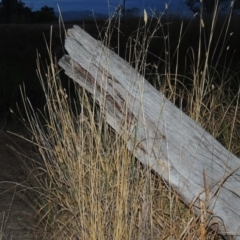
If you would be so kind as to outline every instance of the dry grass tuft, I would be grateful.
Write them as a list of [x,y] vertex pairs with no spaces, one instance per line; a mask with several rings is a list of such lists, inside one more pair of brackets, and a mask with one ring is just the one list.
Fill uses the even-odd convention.
[[[74,100],[67,91],[61,87],[59,70],[52,56],[50,44],[49,49],[50,64],[43,73],[40,57],[38,60],[38,74],[46,99],[45,111],[37,114],[32,108],[22,89],[22,95],[24,100],[27,117],[25,121],[33,137],[31,140],[39,154],[40,160],[25,163],[26,171],[30,188],[29,195],[35,208],[46,239],[212,239],[217,239],[216,227],[209,228],[206,210],[202,203],[200,217],[196,217],[190,209],[186,207],[176,193],[147,167],[140,164],[127,149],[126,144],[127,136],[120,136],[111,129],[106,123],[103,110],[99,109],[85,91],[75,86]],[[210,132],[236,154],[240,154],[238,144],[233,144],[240,138],[236,131],[239,127],[238,106],[238,92],[235,97],[230,88],[225,89],[225,82],[219,85],[215,84],[213,80],[217,73],[209,62],[209,54],[203,58],[198,55],[196,62],[192,62],[192,71],[188,77],[192,81],[190,87],[184,86],[181,81],[182,76],[178,75],[178,66],[176,65],[175,72],[170,72],[168,67],[171,63],[167,56],[165,60],[166,66],[164,74],[155,76],[160,81],[164,78],[164,85],[161,81],[161,89],[168,98],[174,102],[179,101],[181,107],[184,100],[187,104],[183,110]],[[151,19],[144,17],[144,25],[137,30],[134,39],[129,39],[129,51],[128,58],[137,69],[145,76],[148,68],[146,62],[148,50],[151,39],[155,38],[156,31],[162,27],[161,18],[157,19],[156,29],[150,32]],[[108,45],[113,30],[110,22],[106,31],[104,42]],[[206,48],[210,53],[212,35],[210,36]],[[200,28],[200,35],[204,29],[204,23]],[[166,36],[166,45],[169,41]],[[199,48],[203,45],[199,42]],[[217,16],[213,17],[214,22]]]

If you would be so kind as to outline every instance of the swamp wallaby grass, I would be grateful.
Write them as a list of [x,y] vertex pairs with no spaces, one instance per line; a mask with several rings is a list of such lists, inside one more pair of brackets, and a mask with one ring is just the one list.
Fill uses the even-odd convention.
[[[106,123],[103,109],[99,108],[90,96],[76,84],[74,98],[61,86],[60,71],[52,54],[51,41],[47,47],[51,64],[45,67],[38,55],[37,68],[39,78],[46,100],[44,111],[36,112],[31,105],[22,88],[22,95],[26,112],[26,117],[23,121],[32,135],[31,141],[39,155],[39,161],[24,162],[25,171],[28,176],[28,196],[36,210],[37,216],[45,239],[202,239],[220,239],[217,235],[217,226],[209,226],[204,203],[201,207],[202,214],[198,217],[184,204],[176,193],[147,167],[140,164],[128,150],[126,144],[127,136],[121,136],[112,130]],[[238,104],[239,92],[232,90],[230,82],[237,81],[238,74],[229,71],[227,60],[220,73],[215,61],[219,46],[212,45],[218,9],[213,12],[211,28],[209,34],[205,33],[204,17],[200,13],[199,22],[198,50],[192,50],[190,45],[186,55],[188,67],[186,74],[179,74],[178,55],[184,33],[180,28],[177,49],[170,49],[170,39],[168,34],[166,21],[162,22],[162,15],[148,18],[145,11],[144,18],[140,19],[138,27],[128,41],[125,52],[126,59],[143,75],[149,78],[163,94],[180,107],[185,113],[198,122],[227,148],[235,154],[240,156],[239,141],[239,117]],[[110,47],[111,37],[116,29],[119,39],[121,34],[120,28],[121,19],[110,18],[99,34],[106,45]],[[154,54],[150,51],[151,41],[158,39],[163,39],[163,56],[156,56],[159,61],[151,65],[147,61],[149,54]],[[230,35],[228,28],[232,10],[223,26],[222,37],[227,40]],[[219,42],[220,48],[223,56],[228,49],[224,42]],[[164,64],[164,72],[159,72],[159,66]],[[214,81],[222,77],[221,83]]]

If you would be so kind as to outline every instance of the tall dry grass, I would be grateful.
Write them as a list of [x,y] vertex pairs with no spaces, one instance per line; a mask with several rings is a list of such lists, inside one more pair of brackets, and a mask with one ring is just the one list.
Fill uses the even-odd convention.
[[[48,46],[50,64],[44,67],[39,56],[37,60],[37,71],[46,99],[45,109],[42,113],[34,111],[22,88],[22,95],[24,102],[27,116],[24,120],[32,136],[31,141],[39,155],[39,159],[24,163],[27,178],[29,199],[35,208],[44,239],[217,239],[217,226],[207,226],[208,220],[204,213],[205,209],[202,205],[202,214],[198,217],[184,204],[176,193],[147,167],[142,165],[133,157],[133,153],[128,151],[126,144],[127,136],[117,134],[106,124],[104,112],[97,107],[90,96],[76,85],[73,99],[65,89],[61,87],[60,75],[57,63],[51,54],[51,40]],[[227,148],[237,154],[239,153],[238,141],[239,137],[237,131],[239,125],[238,100],[239,94],[234,94],[225,82],[233,80],[228,76],[237,77],[230,74],[225,65],[224,81],[218,85],[214,82],[214,78],[218,73],[212,64],[210,55],[201,56],[202,46],[205,53],[211,52],[211,45],[217,13],[217,8],[213,15],[211,33],[207,39],[204,38],[204,19],[200,15],[199,42],[198,56],[192,54],[191,73],[186,76],[178,75],[178,65],[176,64],[174,73],[170,71],[171,61],[169,51],[174,51],[178,56],[178,49],[169,49],[169,40],[161,22],[161,16],[157,18],[156,30],[161,28],[165,42],[165,74],[151,74],[158,81],[161,91],[173,102],[179,101],[179,106],[188,114],[216,137],[220,139]],[[146,60],[151,40],[155,38],[156,31],[150,31],[151,19],[147,19],[145,14],[143,25],[140,24],[133,37],[129,39],[127,60],[144,75],[149,67]],[[116,21],[114,28],[119,28],[120,21],[116,19],[110,19],[106,26],[103,42],[108,46],[113,31],[112,22]],[[191,80],[190,87],[183,85],[181,79],[186,77]],[[179,47],[183,35],[180,28]],[[157,72],[157,64],[151,67]],[[227,28],[222,32],[227,35]],[[182,104],[185,100],[184,110]],[[202,35],[204,40],[202,45]]]
[[[202,11],[200,12],[199,21],[198,49],[193,49],[190,45],[187,51],[186,56],[185,68],[189,70],[183,75],[178,73],[180,72],[178,61],[181,45],[181,39],[187,33],[180,30],[179,42],[176,49],[171,49],[176,60],[170,59],[167,52],[165,60],[167,62],[165,73],[157,76],[155,81],[160,81],[164,82],[159,88],[170,100],[183,110],[186,114],[199,123],[218,140],[230,151],[240,157],[239,144],[239,121],[240,117],[239,112],[239,72],[234,72],[230,70],[233,63],[233,56],[229,51],[229,41],[234,33],[229,28],[232,16],[233,4],[231,6],[225,20],[221,17],[220,21],[222,25],[220,33],[215,29],[219,19],[218,10],[216,6],[211,17],[209,16],[204,17]],[[169,37],[168,33],[164,33],[167,49],[170,49]],[[171,71],[172,63],[175,64],[175,70]]]

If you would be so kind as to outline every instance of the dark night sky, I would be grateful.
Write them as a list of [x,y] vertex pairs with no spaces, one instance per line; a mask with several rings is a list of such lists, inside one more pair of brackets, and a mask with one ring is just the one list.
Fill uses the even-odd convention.
[[[100,13],[108,13],[110,9],[111,13],[117,7],[121,0],[73,0],[75,1],[67,0],[22,0],[27,6],[31,7],[33,11],[38,10],[42,7],[46,5],[50,7],[54,7],[55,11],[57,11],[57,3],[60,7],[61,11],[78,11],[89,10]],[[141,10],[145,8],[149,10],[151,9],[156,10],[163,11],[165,7],[165,3],[169,3],[169,0],[126,0],[126,8],[130,8],[135,7],[139,8]],[[185,14],[186,12],[190,13],[186,6],[184,2],[186,0],[171,0],[169,9],[180,14]]]

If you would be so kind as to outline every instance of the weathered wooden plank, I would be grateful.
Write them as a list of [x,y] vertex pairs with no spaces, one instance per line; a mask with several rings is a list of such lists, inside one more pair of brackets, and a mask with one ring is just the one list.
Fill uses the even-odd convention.
[[[219,232],[236,236],[236,240],[240,238],[240,160],[228,151],[205,130],[171,103],[139,74],[136,70],[101,43],[93,38],[78,26],[68,31],[65,43],[65,47],[69,54],[60,58],[59,65],[64,69],[66,74],[92,94],[95,101],[105,110],[106,120],[118,133],[128,133],[130,137],[127,143],[129,150],[133,150],[136,157],[144,164],[148,165],[177,191],[188,205],[192,205],[196,213],[199,214],[199,205],[200,201],[206,204],[207,208],[212,210],[212,217],[210,223],[216,221],[220,224]],[[205,194],[203,171],[205,171],[206,184],[209,194]]]

